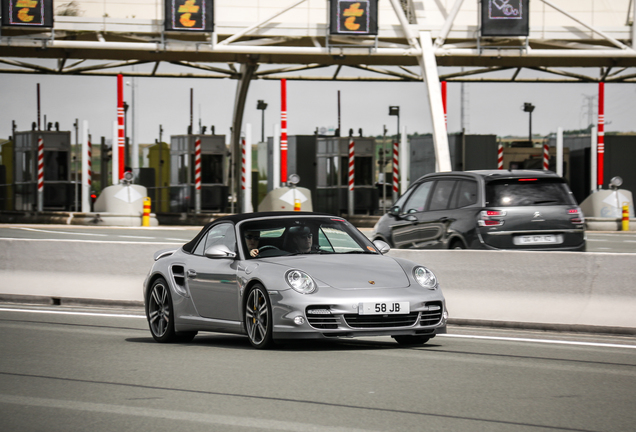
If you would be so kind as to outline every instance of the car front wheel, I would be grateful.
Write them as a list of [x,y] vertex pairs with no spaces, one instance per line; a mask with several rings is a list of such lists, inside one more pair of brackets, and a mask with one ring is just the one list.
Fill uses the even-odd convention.
[[151,333],[154,339],[158,342],[164,343],[175,342],[190,342],[197,335],[197,331],[179,332],[175,331],[173,307],[170,291],[164,278],[159,278],[153,284],[147,300],[147,317]]
[[268,294],[264,287],[256,283],[248,293],[245,305],[245,329],[251,344],[258,349],[265,349],[271,347],[273,344],[272,330],[273,332],[272,312],[271,305]]
[[431,338],[426,336],[404,335],[395,335],[397,336],[392,336],[395,341],[400,345],[407,346],[420,346],[425,344]]
[[151,333],[153,337],[157,342],[166,343],[176,341],[176,336],[174,326],[172,300],[167,283],[164,278],[159,278],[153,284],[150,290],[147,301],[147,317]]

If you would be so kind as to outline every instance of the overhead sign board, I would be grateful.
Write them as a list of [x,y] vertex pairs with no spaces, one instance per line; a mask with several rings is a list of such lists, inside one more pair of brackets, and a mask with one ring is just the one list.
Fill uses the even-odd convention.
[[1,4],[2,26],[9,27],[13,26],[43,28],[49,28],[53,27],[53,0],[1,0]]
[[335,35],[377,35],[378,31],[377,14],[377,0],[330,0],[330,34]]
[[172,31],[212,32],[214,23],[213,18],[213,14],[214,4],[213,0],[165,0],[165,31]]
[[529,0],[481,0],[481,36],[529,36]]

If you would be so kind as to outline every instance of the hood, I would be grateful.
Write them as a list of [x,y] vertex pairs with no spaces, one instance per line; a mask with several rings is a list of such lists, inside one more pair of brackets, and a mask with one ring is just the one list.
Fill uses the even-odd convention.
[[404,288],[409,286],[409,280],[402,267],[392,258],[380,255],[303,255],[277,260],[277,263],[284,266],[301,270],[309,274],[320,286],[325,284],[335,288],[344,290],[356,289]]

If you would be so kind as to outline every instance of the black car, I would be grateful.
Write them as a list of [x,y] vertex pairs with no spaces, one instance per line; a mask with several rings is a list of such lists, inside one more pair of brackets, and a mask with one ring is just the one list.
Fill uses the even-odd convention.
[[586,243],[584,217],[564,179],[549,171],[519,170],[487,170],[477,171],[435,173],[426,175],[417,180],[374,227],[372,239],[385,241],[393,248],[436,249],[488,249],[584,251]]

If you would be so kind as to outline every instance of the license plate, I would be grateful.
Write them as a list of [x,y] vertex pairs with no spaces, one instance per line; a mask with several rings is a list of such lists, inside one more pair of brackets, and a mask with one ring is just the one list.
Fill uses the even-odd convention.
[[366,302],[359,304],[359,314],[364,315],[377,315],[400,314],[406,314],[410,313],[410,302]]
[[563,235],[559,234],[556,235],[552,234],[541,234],[539,235],[529,235],[517,236],[513,238],[513,243],[516,245],[539,244],[558,244],[563,243]]

